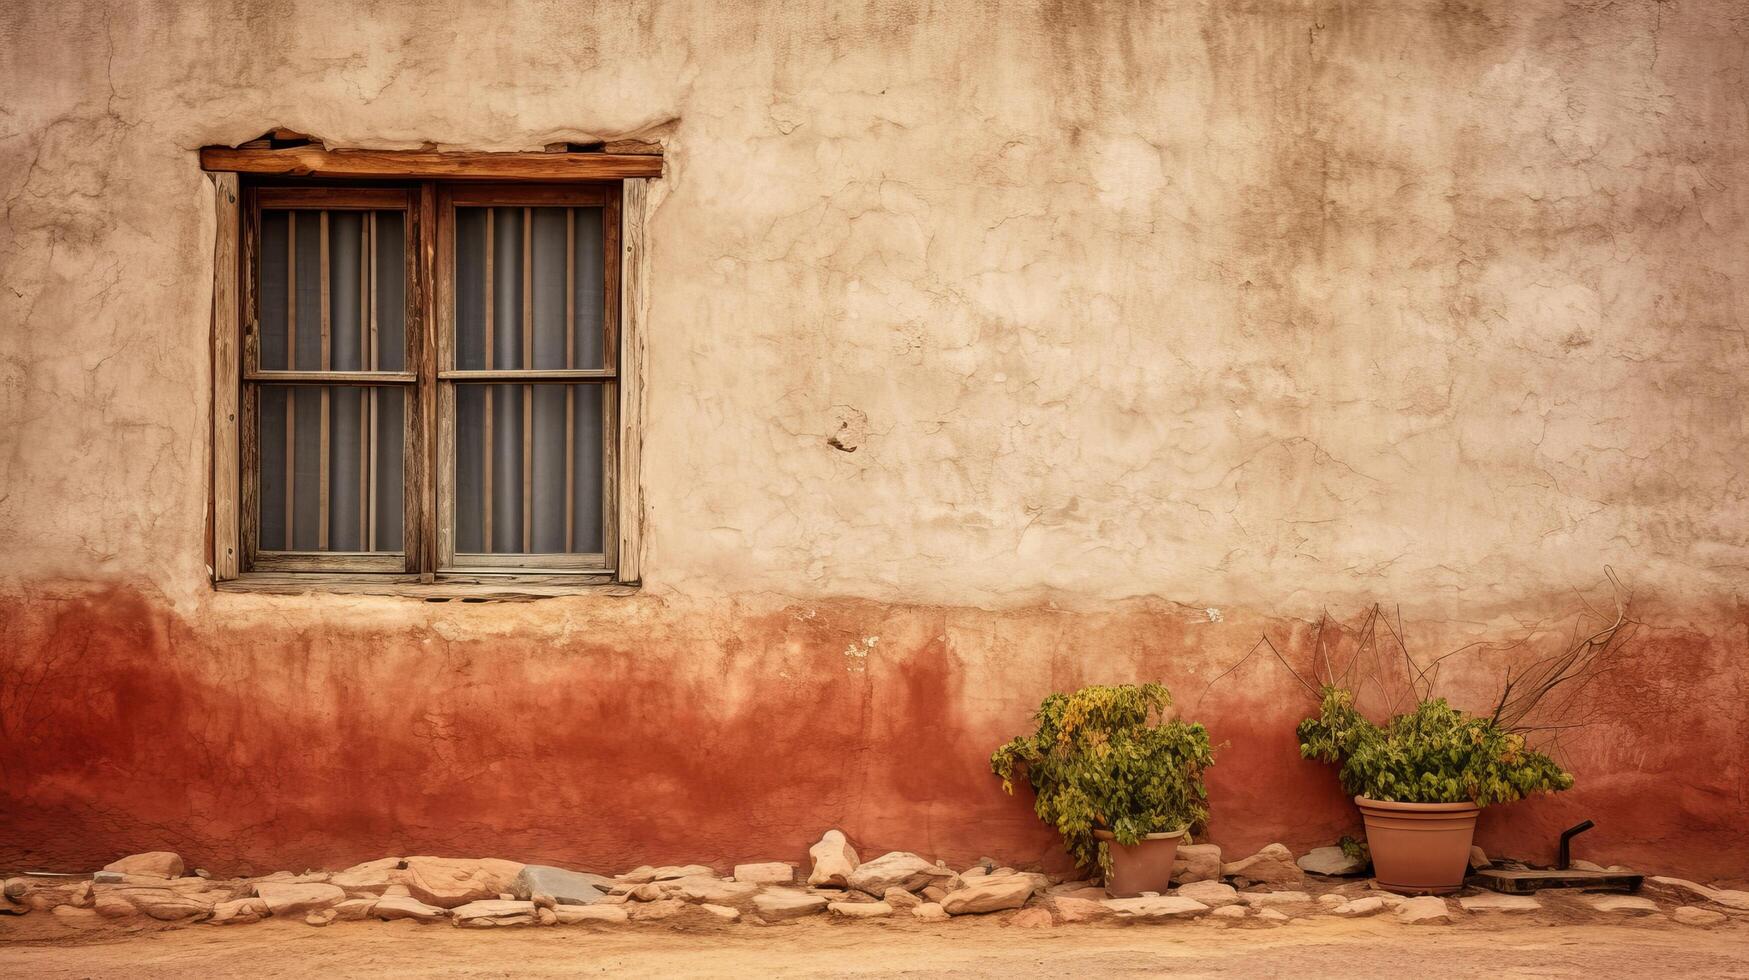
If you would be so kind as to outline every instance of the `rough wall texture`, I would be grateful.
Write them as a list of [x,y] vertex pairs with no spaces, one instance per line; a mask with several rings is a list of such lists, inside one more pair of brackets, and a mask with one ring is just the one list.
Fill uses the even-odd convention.
[[[1302,664],[1318,610],[1396,600],[1431,652],[1556,621],[1611,563],[1633,584],[1651,629],[1598,695],[1603,720],[1563,746],[1580,788],[1485,816],[1483,844],[1543,857],[1560,825],[1590,815],[1599,856],[1721,876],[1749,874],[1749,701],[1744,376],[1749,304],[1749,11],[1732,2],[990,4],[349,4],[240,0],[202,4],[7,3],[0,17],[0,554],[0,864],[86,865],[128,849],[167,845],[214,869],[322,864],[435,849],[587,863],[800,856],[812,833],[839,824],[864,846],[1059,861],[1024,802],[1002,797],[982,760],[1047,691],[1083,682],[1163,678],[1226,745],[1212,783],[1218,842],[1321,844],[1356,824],[1328,769],[1297,759],[1290,727],[1306,706],[1296,684],[1269,660],[1220,676],[1267,630]],[[277,123],[350,146],[534,147],[552,140],[659,135],[670,157],[654,217],[646,588],[640,597],[490,606],[212,594],[204,570],[212,204],[194,148],[248,139]],[[1459,700],[1484,701],[1500,659],[1476,658],[1452,677]]]

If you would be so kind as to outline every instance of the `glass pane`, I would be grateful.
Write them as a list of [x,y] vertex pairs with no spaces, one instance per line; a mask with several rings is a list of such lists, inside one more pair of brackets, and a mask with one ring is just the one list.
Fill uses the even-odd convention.
[[604,363],[605,283],[601,209],[596,207],[462,207],[456,209],[456,367],[463,370],[600,368]]
[[[405,221],[400,211],[354,211],[266,210],[262,211],[259,248],[258,315],[260,326],[260,367],[267,370],[406,370],[405,305],[406,260]],[[327,246],[327,335],[324,339],[322,260],[325,234]]]
[[456,553],[602,553],[603,470],[604,462],[603,398],[611,396],[611,385],[462,385],[456,387]]
[[259,390],[260,513],[258,547],[264,551],[361,551],[398,552],[402,550],[403,425],[407,392],[398,388],[262,385]]

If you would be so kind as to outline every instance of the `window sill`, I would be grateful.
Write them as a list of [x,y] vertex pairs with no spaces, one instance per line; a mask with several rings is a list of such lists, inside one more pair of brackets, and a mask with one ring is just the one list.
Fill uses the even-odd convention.
[[327,594],[388,596],[435,602],[483,602],[528,601],[545,598],[581,595],[627,596],[637,594],[640,585],[620,583],[605,575],[567,575],[545,574],[484,576],[480,575],[439,576],[437,582],[419,582],[416,576],[307,574],[252,572],[212,583],[219,592],[285,595],[314,595]]

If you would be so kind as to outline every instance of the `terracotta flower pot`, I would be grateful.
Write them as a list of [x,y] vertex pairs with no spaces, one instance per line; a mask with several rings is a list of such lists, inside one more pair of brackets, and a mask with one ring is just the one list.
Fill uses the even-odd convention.
[[1113,871],[1106,882],[1106,892],[1116,898],[1138,897],[1144,892],[1167,893],[1170,887],[1177,847],[1185,832],[1147,834],[1137,844],[1129,846],[1118,844],[1110,831],[1094,830],[1095,837],[1107,843]]
[[1386,802],[1356,796],[1354,800],[1362,813],[1376,880],[1381,888],[1403,894],[1446,894],[1462,888],[1479,809],[1474,803],[1408,803]]

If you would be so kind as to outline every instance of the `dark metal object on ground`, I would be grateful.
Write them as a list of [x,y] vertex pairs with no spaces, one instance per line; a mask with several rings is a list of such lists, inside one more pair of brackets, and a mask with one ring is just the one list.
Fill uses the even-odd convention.
[[1562,832],[1560,836],[1557,869],[1566,870],[1571,867],[1570,852],[1570,843],[1572,838],[1594,827],[1594,822],[1588,819]]
[[1560,834],[1557,868],[1551,870],[1522,868],[1508,869],[1502,868],[1481,870],[1473,877],[1474,884],[1499,892],[1510,894],[1529,894],[1545,888],[1577,888],[1593,891],[1636,893],[1643,883],[1644,875],[1635,872],[1591,871],[1571,868],[1571,839],[1595,826],[1594,821],[1586,820]]

